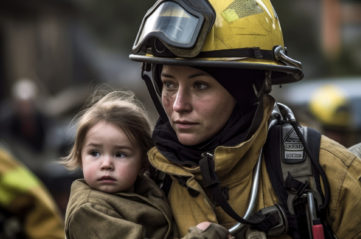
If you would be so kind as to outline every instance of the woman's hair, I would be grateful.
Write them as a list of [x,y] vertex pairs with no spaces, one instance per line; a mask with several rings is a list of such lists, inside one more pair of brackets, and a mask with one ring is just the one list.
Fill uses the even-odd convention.
[[134,93],[130,91],[113,91],[99,99],[99,96],[93,96],[90,106],[84,110],[76,117],[77,121],[77,129],[74,144],[68,156],[64,157],[61,163],[69,169],[73,170],[81,166],[81,153],[84,143],[86,135],[90,128],[102,121],[113,124],[123,130],[132,145],[137,146],[142,151],[143,169],[146,169],[148,164],[147,157],[146,158],[147,152],[153,145],[151,137],[151,129],[148,117],[144,108],[140,101],[136,99]]

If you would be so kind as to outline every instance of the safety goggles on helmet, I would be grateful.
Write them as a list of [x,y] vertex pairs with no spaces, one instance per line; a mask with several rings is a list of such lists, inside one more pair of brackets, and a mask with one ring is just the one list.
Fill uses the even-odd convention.
[[159,0],[147,13],[143,19],[141,26],[132,49],[133,53],[145,52],[150,49],[152,54],[159,56],[170,53],[178,57],[193,57],[199,54],[205,41],[207,34],[213,26],[215,19],[215,13],[212,7],[207,0],[199,0],[195,1],[185,0]]

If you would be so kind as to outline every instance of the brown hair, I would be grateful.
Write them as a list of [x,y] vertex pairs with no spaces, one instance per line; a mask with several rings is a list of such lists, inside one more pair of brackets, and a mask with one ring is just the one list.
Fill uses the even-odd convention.
[[140,101],[136,99],[134,93],[130,91],[113,91],[99,99],[99,96],[93,96],[93,99],[90,105],[77,116],[77,130],[74,144],[68,156],[64,157],[62,163],[64,165],[69,169],[73,170],[81,166],[81,151],[84,145],[85,137],[90,128],[99,122],[102,121],[113,124],[124,131],[132,145],[137,145],[142,152],[143,165],[143,169],[146,169],[148,164],[147,157],[147,152],[153,145],[151,137],[151,129],[149,120],[143,106]]

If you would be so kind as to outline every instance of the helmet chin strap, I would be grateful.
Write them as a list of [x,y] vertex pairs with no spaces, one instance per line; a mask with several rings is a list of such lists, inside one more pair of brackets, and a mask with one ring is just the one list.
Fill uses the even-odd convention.
[[263,118],[263,109],[264,107],[263,96],[268,93],[271,92],[272,87],[271,80],[271,76],[272,72],[270,71],[266,71],[264,80],[260,86],[259,85],[259,90],[257,87],[255,82],[253,85],[253,89],[255,94],[258,99],[257,107],[247,134],[247,138],[251,137],[251,136],[257,129]]
[[158,113],[162,120],[168,120],[168,118],[161,103],[161,101],[155,89],[155,87],[151,79],[147,73],[145,72],[149,72],[151,67],[149,63],[143,63],[142,66],[141,76],[145,83],[147,87],[149,93],[155,106]]
[[254,92],[258,99],[259,99],[265,94],[267,94],[271,92],[272,86],[272,79],[271,81],[272,76],[272,72],[270,71],[265,71],[265,77],[263,82],[262,83],[259,87],[259,89],[257,89],[256,83],[253,84],[253,88]]

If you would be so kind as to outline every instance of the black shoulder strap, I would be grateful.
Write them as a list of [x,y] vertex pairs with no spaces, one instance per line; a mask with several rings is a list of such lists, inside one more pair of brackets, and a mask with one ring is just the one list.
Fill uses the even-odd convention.
[[[309,147],[311,155],[317,162],[319,165],[319,158],[321,139],[321,134],[317,130],[310,128],[308,128],[307,141],[308,145],[312,147]],[[316,184],[317,191],[320,192],[322,192],[319,173],[318,172],[314,167],[313,170],[314,175],[318,175],[314,177]],[[321,193],[321,195],[319,196],[323,197],[323,194]],[[324,198],[322,198],[322,201],[324,201]]]
[[[305,209],[305,205],[307,201],[306,197],[301,197],[306,191],[311,191],[316,199],[317,205],[317,209],[324,207],[328,202],[323,196],[320,181],[320,170],[323,175],[324,173],[319,163],[319,155],[321,136],[319,132],[313,129],[292,124],[285,122],[281,122],[281,124],[276,125],[270,129],[264,151],[266,165],[272,186],[279,200],[279,203],[286,212],[289,225],[289,234],[294,238],[308,238],[307,231],[307,225]],[[317,210],[322,221],[325,217],[324,210]]]
[[202,154],[202,158],[199,163],[201,171],[203,178],[202,185],[205,191],[208,195],[210,200],[214,203],[219,206],[230,216],[237,221],[246,224],[256,225],[265,220],[264,215],[258,214],[254,216],[251,220],[247,220],[238,215],[227,201],[227,197],[224,192],[220,185],[220,183],[214,169],[214,165],[213,154],[207,153]]
[[271,183],[276,194],[280,202],[280,204],[284,207],[287,200],[287,191],[283,187],[284,183],[280,159],[281,157],[281,148],[280,148],[282,144],[281,139],[281,131],[282,125],[275,125],[269,130],[267,139],[266,143],[264,147],[264,153],[267,171],[269,175]]
[[168,195],[172,181],[169,175],[165,173],[160,171],[152,166],[149,167],[149,172],[150,176],[155,183],[160,187],[165,194],[165,195],[169,196]]
[[[311,188],[317,187],[317,192],[321,192],[319,173],[314,168],[310,159],[305,151],[305,147],[291,124],[286,123],[276,125],[270,129],[264,150],[266,166],[273,188],[281,203],[284,203],[287,207],[287,200],[289,193],[285,187],[284,187],[290,175],[295,179],[303,183],[308,180],[315,179],[316,182],[311,184]],[[299,127],[299,128],[306,140],[307,147],[309,148],[313,158],[316,162],[318,164],[320,144],[320,138],[321,136],[319,132],[310,128],[304,127]]]

